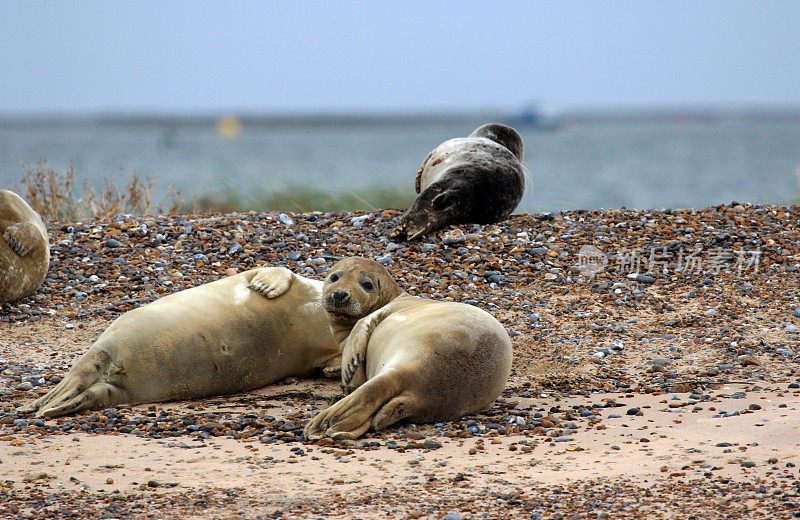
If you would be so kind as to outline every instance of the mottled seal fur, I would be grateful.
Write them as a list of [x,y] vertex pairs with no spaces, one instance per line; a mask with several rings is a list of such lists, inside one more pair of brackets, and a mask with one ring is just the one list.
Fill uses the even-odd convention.
[[519,134],[512,128],[499,124],[488,124],[480,127],[467,137],[448,140],[437,147],[424,160],[417,175],[415,187],[419,196],[401,217],[399,222],[389,233],[390,238],[412,240],[424,234],[452,224],[471,223],[484,224],[498,222],[508,217],[517,206],[523,196],[526,172],[523,162],[523,142]]
[[40,216],[17,194],[7,190],[0,190],[0,304],[20,299],[35,293],[45,279],[49,266],[50,255],[47,230]]
[[322,368],[329,376],[338,375],[340,360],[338,346],[331,333],[327,315],[320,303],[322,283],[295,275],[285,268],[258,268],[167,296],[118,317],[70,370],[63,380],[47,394],[19,411],[36,412],[37,416],[56,416],[89,409],[105,408],[123,403],[133,404],[195,398],[248,391],[291,376],[305,377]]
[[411,296],[401,290],[384,267],[375,261],[362,258],[349,258],[334,264],[325,281],[323,296],[333,334],[342,348],[342,383],[348,395],[313,418],[305,430],[307,438],[314,439],[325,436],[355,438],[372,428],[380,430],[400,420],[422,423],[456,419],[488,408],[505,387],[512,365],[512,346],[508,334],[499,322],[481,309],[461,303],[435,301]]

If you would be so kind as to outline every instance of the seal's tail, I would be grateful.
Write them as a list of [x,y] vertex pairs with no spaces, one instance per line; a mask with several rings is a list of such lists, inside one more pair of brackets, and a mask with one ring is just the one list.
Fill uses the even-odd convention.
[[78,360],[62,381],[57,384],[50,392],[28,405],[18,410],[23,413],[30,413],[35,412],[37,417],[54,417],[85,410],[100,408],[125,401],[124,390],[108,382],[106,376],[110,362],[107,354],[101,350],[88,352]]

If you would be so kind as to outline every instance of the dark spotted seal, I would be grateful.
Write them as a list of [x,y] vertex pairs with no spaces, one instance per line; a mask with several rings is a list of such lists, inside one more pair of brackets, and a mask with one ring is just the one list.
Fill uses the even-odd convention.
[[523,164],[523,142],[519,134],[512,128],[499,124],[488,124],[480,127],[467,137],[448,140],[437,147],[424,160],[416,178],[416,191],[420,194],[411,207],[402,215],[398,224],[388,233],[391,239],[412,240],[424,234],[451,224],[470,223],[484,224],[497,222],[507,218],[517,206],[524,194],[525,168]]

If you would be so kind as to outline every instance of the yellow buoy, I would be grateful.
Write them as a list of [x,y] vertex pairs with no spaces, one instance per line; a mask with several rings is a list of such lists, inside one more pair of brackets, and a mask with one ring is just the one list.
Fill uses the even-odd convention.
[[241,121],[236,116],[226,116],[219,119],[216,123],[215,127],[218,134],[225,139],[235,139],[241,133],[242,127]]

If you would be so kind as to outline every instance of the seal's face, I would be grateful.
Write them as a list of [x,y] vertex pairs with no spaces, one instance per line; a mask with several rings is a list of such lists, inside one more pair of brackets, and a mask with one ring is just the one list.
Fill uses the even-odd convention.
[[453,222],[458,210],[457,203],[459,199],[458,190],[451,187],[445,187],[439,183],[434,183],[421,193],[413,204],[402,216],[399,223],[390,233],[390,238],[404,240],[413,240],[435,229],[439,229]]
[[332,267],[324,282],[323,289],[323,305],[330,319],[338,323],[352,323],[382,307],[402,292],[384,267],[377,262],[367,259],[355,257],[339,261]]

